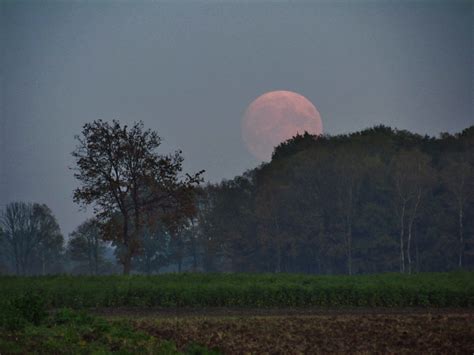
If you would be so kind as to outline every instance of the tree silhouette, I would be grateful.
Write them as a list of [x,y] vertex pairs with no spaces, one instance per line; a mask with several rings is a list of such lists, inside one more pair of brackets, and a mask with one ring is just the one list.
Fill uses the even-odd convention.
[[155,131],[145,130],[142,122],[134,123],[132,127],[122,126],[116,119],[111,123],[97,120],[84,125],[81,136],[75,136],[79,143],[72,155],[76,160],[75,177],[81,182],[81,186],[74,191],[74,201],[82,205],[93,205],[96,218],[102,223],[102,230],[104,239],[113,241],[118,248],[118,257],[123,266],[123,274],[130,274],[132,257],[141,251],[141,232],[144,224],[149,224],[158,219],[165,219],[172,224],[184,214],[193,213],[193,189],[201,180],[202,171],[193,175],[186,174],[184,178],[181,177],[183,158],[180,150],[170,155],[161,155],[156,152],[161,143],[161,139]]

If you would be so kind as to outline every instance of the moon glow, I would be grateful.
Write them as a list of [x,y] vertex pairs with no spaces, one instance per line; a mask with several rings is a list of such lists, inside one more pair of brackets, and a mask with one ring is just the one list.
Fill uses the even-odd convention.
[[298,134],[302,134],[306,131],[311,134],[319,135],[322,134],[322,123],[320,115],[315,106],[305,97],[297,93],[289,91],[274,91],[263,94],[256,99],[248,106],[242,120],[242,138],[249,151],[257,158],[264,161],[270,161],[274,147]]

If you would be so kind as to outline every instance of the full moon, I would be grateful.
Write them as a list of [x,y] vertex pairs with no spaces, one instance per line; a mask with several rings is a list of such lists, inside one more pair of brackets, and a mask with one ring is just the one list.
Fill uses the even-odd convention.
[[289,91],[271,91],[260,96],[249,105],[242,119],[242,138],[249,151],[258,159],[265,161],[269,161],[274,149],[278,144],[306,131],[311,134],[319,135],[322,134],[322,123],[320,115],[315,106],[305,97],[297,93]]

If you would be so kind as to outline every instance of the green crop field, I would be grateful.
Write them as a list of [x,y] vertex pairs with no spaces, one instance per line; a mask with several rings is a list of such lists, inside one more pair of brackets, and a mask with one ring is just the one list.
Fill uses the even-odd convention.
[[426,273],[413,275],[389,274],[354,276],[317,276],[286,274],[170,274],[155,276],[111,276],[89,277],[59,276],[37,277],[0,277],[0,291],[4,300],[13,299],[26,293],[33,293],[43,299],[48,308],[70,307],[75,308],[96,307],[234,307],[274,308],[285,307],[469,307],[474,306],[474,272],[457,272],[453,273]]
[[[278,348],[283,352],[349,351],[358,342],[361,351],[397,349],[403,352],[410,350],[471,349],[473,330],[474,272],[432,273],[412,275],[390,274],[355,276],[317,276],[286,274],[171,274],[155,276],[115,276],[87,277],[59,276],[37,277],[0,277],[0,353],[90,353],[105,354],[117,352],[128,354],[140,353],[159,354],[209,354],[243,352],[256,353],[273,351]],[[213,309],[228,312],[219,317],[212,317]],[[262,317],[257,314],[265,307],[271,317]],[[237,310],[248,314],[240,317],[228,316]],[[181,321],[174,312],[177,306],[183,311]],[[331,312],[334,307],[344,310],[324,315],[324,308]],[[162,313],[150,313],[149,307],[160,309]],[[254,342],[241,342],[243,335]],[[426,307],[428,313],[420,313],[419,307]],[[429,333],[419,331],[429,326]],[[438,339],[438,343],[432,341],[431,335]],[[290,315],[288,310],[300,310]],[[173,312],[171,319],[165,312]],[[418,309],[410,312],[410,306]],[[413,336],[406,337],[408,330]]]

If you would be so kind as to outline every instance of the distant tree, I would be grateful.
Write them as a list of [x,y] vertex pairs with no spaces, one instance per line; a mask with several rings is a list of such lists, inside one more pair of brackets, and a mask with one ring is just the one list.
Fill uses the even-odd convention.
[[[197,206],[198,212],[196,218],[196,222],[198,230],[194,235],[200,247],[193,245],[192,252],[193,256],[198,253],[198,247],[201,251],[200,253],[201,265],[204,271],[217,271],[217,266],[219,255],[225,248],[226,236],[223,232],[223,226],[228,224],[225,213],[227,212],[228,208],[222,208],[221,201],[227,196],[220,190],[220,186],[212,185],[209,184],[200,190],[197,201]],[[232,227],[224,229],[228,232],[232,230]],[[230,250],[228,254],[232,254]]]
[[[298,229],[297,235],[298,253],[305,258],[297,257],[297,263],[302,267],[301,271],[322,273],[331,272],[336,269],[340,272],[348,272],[349,262],[349,249],[352,253],[352,243],[348,243],[348,231],[344,211],[350,212],[343,207],[350,207],[342,193],[344,189],[344,178],[340,169],[348,169],[337,164],[343,160],[338,158],[338,150],[324,145],[312,147],[294,157],[294,166],[293,171],[287,178],[290,183],[292,200],[287,212],[291,213],[292,227],[287,233],[294,234],[292,230]],[[334,260],[344,258],[344,267],[334,266]]]
[[468,159],[467,151],[462,153],[453,153],[447,154],[444,158],[440,175],[444,186],[448,192],[450,197],[450,201],[449,205],[456,210],[457,214],[458,234],[458,267],[462,269],[465,249],[465,239],[464,235],[465,227],[465,216],[467,205],[471,202],[474,195],[474,169]]
[[63,238],[58,224],[50,209],[45,205],[27,203],[21,202],[12,202],[6,206],[4,210],[0,212],[0,224],[3,231],[3,236],[4,244],[10,255],[13,262],[15,272],[19,275],[25,275],[30,273],[39,274],[44,274],[52,272],[59,271],[58,261],[61,257],[63,246]]
[[71,233],[67,248],[67,254],[71,260],[79,264],[79,270],[85,269],[91,275],[97,275],[100,273],[100,269],[104,262],[104,256],[106,245],[101,239],[99,222],[94,219],[89,219],[78,226],[76,230]]
[[7,247],[8,247],[6,243],[5,235],[1,226],[0,227],[0,275],[3,274],[7,274],[8,272],[8,268]]
[[282,221],[285,209],[283,200],[284,195],[283,190],[289,187],[275,181],[268,181],[261,186],[256,200],[256,215],[259,222],[258,229],[259,240],[264,249],[270,254],[268,266],[269,271],[278,273],[283,271],[283,260],[285,251],[285,247],[289,239],[282,227]]
[[232,271],[236,272],[251,271],[257,271],[257,264],[263,262],[256,236],[254,198],[255,194],[254,187],[254,177],[247,173],[232,180],[226,181],[213,185],[208,185],[201,189],[198,195],[197,203],[198,211],[194,225],[190,242],[199,244],[194,246],[188,242],[188,250],[193,249],[197,251],[204,271]]
[[34,208],[34,217],[38,232],[40,235],[38,247],[33,251],[33,262],[34,260],[33,269],[40,270],[42,275],[54,273],[59,273],[63,271],[64,243],[64,239],[56,219],[53,215],[51,210],[45,205],[40,205],[36,204]]
[[[412,245],[414,223],[419,213],[423,199],[432,186],[434,182],[435,173],[431,165],[431,158],[418,150],[412,150],[408,151],[401,151],[394,157],[393,164],[393,172],[392,176],[396,195],[398,202],[398,207],[397,209],[400,221],[400,271],[405,273],[405,255],[407,256],[408,268],[408,272],[411,273],[412,267],[411,249]],[[404,250],[405,236],[405,228],[407,228],[407,236],[406,251]]]
[[356,218],[357,206],[359,202],[362,185],[366,172],[366,157],[363,150],[357,145],[353,143],[343,148],[338,150],[334,163],[336,175],[335,179],[337,195],[336,197],[340,211],[340,225],[343,226],[344,244],[347,261],[347,273],[352,276],[353,264],[353,233],[354,221]]
[[189,219],[188,227],[185,232],[186,249],[187,253],[192,259],[192,271],[197,273],[201,257],[200,256],[201,251],[199,245],[199,229],[197,216]]
[[142,250],[134,259],[134,267],[137,271],[142,272],[148,275],[159,272],[160,269],[168,264],[170,260],[170,237],[163,225],[156,225],[152,231],[148,228],[144,228],[142,234]]
[[132,127],[122,126],[115,120],[111,123],[98,120],[84,125],[81,136],[76,137],[79,143],[73,155],[76,160],[75,177],[81,182],[81,186],[74,191],[74,201],[83,205],[94,205],[95,216],[103,226],[104,239],[113,241],[118,247],[119,259],[123,266],[123,274],[130,274],[132,257],[139,254],[141,249],[141,234],[143,226],[161,218],[166,218],[168,222],[173,223],[184,213],[192,213],[192,203],[193,189],[201,180],[201,172],[181,178],[183,158],[180,151],[172,155],[159,155],[156,150],[161,144],[161,139],[156,132],[144,129],[142,122],[135,123]]

